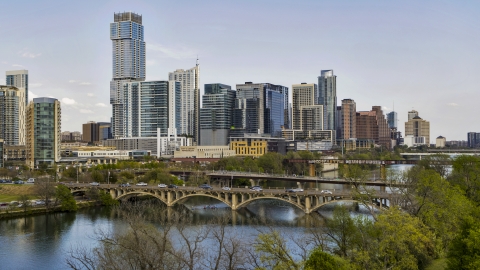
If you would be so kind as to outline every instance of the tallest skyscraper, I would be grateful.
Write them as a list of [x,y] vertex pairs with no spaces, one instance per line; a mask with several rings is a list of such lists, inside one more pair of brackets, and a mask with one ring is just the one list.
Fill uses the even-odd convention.
[[110,38],[112,41],[112,69],[113,73],[112,80],[110,84],[110,102],[112,105],[112,132],[114,137],[119,138],[125,136],[124,131],[125,107],[124,109],[125,99],[125,90],[123,85],[125,82],[140,81],[145,81],[145,57],[146,59],[144,36],[144,29],[142,23],[142,16],[132,12],[114,13],[114,22],[110,24]]

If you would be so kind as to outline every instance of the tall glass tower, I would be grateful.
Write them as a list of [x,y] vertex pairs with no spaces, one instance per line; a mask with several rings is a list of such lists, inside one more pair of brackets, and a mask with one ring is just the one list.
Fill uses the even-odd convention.
[[126,82],[139,81],[145,81],[145,53],[144,30],[142,23],[142,16],[132,12],[114,13],[114,22],[110,24],[110,38],[112,41],[112,68],[113,76],[110,86],[110,102],[112,105],[112,134],[116,138],[127,136],[124,131],[126,130],[124,119],[125,119],[123,84]]
[[233,109],[235,102],[236,92],[228,85],[217,83],[215,84],[205,84],[204,88],[205,92],[202,101],[203,105],[200,111],[200,145],[204,146],[207,145],[227,145],[229,134],[233,119]]
[[333,73],[333,70],[321,70],[321,74],[318,78],[318,83],[319,95],[318,104],[323,105],[324,111],[324,130],[336,130],[336,111],[337,107],[336,84],[336,77]]

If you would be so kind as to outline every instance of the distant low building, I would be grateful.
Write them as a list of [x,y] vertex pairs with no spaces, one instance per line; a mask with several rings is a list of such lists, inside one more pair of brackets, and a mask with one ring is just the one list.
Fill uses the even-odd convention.
[[415,147],[423,145],[427,145],[427,142],[426,137],[420,136],[422,137],[411,136],[413,135],[406,135],[404,139],[404,145],[408,146],[409,147]]
[[369,149],[375,146],[375,140],[371,139],[362,139],[352,138],[345,140],[341,140],[339,145],[345,151],[354,151],[357,149]]
[[235,156],[236,154],[234,150],[230,150],[229,146],[181,146],[180,149],[174,152],[174,158],[221,158]]
[[450,141],[446,141],[446,146],[448,146],[454,148],[464,148],[469,147],[469,142],[464,140],[452,140]]
[[96,158],[100,157],[107,158],[114,158],[122,160],[135,159],[143,158],[145,156],[150,156],[151,152],[146,150],[100,150],[96,151],[73,151],[73,157],[86,158],[92,157]]
[[179,150],[181,146],[192,146],[192,138],[177,135],[176,129],[170,127],[167,132],[167,136],[159,136],[162,134],[160,129],[157,129],[157,137],[135,137],[112,139],[103,141],[103,146],[115,147],[118,150],[130,150],[141,149],[151,151],[152,155],[157,157],[164,156],[170,157],[174,155],[174,151]]
[[436,138],[436,147],[439,148],[444,148],[446,145],[446,138],[442,136],[440,136]]
[[26,151],[27,153],[27,147],[24,145],[6,145],[6,143],[3,147],[3,156],[6,161],[25,161],[27,156]]

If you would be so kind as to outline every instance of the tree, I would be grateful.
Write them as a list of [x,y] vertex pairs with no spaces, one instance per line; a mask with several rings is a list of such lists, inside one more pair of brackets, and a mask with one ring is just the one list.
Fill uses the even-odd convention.
[[77,211],[78,207],[72,193],[71,193],[69,188],[63,185],[58,185],[56,189],[56,196],[57,198],[60,202],[62,211]]
[[282,164],[284,157],[284,156],[278,153],[274,152],[269,152],[257,158],[257,163],[259,168],[262,168],[264,172],[271,173],[283,173],[283,169]]
[[260,233],[258,236],[256,241],[253,245],[256,252],[260,255],[260,259],[261,263],[265,265],[265,269],[281,270],[286,269],[301,269],[303,263],[299,262],[296,262],[292,256],[287,246],[285,239],[281,236],[279,232],[275,230],[269,233]]
[[101,199],[101,195],[99,189],[94,187],[90,187],[85,191],[85,195],[88,199],[96,202],[99,203]]
[[108,206],[114,206],[119,204],[120,203],[116,200],[112,198],[111,194],[106,192],[102,190],[99,191],[100,201],[101,201],[103,205]]
[[[368,251],[368,261],[359,262],[362,264],[366,264],[370,265],[369,269],[424,269],[430,262],[434,255],[434,245],[435,237],[423,223],[418,219],[407,214],[396,208],[390,208],[378,216],[378,220],[374,224],[375,233],[373,236],[377,245]],[[360,258],[366,259],[365,256]]]
[[30,196],[24,194],[19,196],[19,202],[22,210],[25,212],[31,207]]
[[326,270],[344,270],[353,269],[348,262],[339,257],[334,256],[327,253],[316,247],[312,252],[305,263],[305,270],[315,270],[319,269]]
[[339,205],[334,207],[333,214],[333,218],[326,220],[325,225],[325,232],[327,236],[331,239],[334,244],[333,253],[341,256],[346,258],[351,256],[350,251],[355,241],[357,230],[355,226],[354,220],[351,218],[350,213],[346,207],[342,205]]
[[447,260],[448,270],[469,270],[480,269],[480,226],[478,225],[478,221],[476,221],[472,218],[467,217],[462,223],[460,232],[455,239],[451,242],[448,254],[447,255]]
[[50,181],[50,179],[41,178],[37,178],[34,187],[36,195],[37,195],[45,201],[45,206],[47,210],[47,211],[57,203],[52,200],[54,197],[56,192],[55,189],[54,183]]
[[448,179],[452,184],[457,185],[463,190],[465,191],[467,197],[471,200],[477,205],[480,205],[480,157],[472,156],[467,156],[463,155],[456,158],[453,162],[452,166],[453,170],[451,175]]

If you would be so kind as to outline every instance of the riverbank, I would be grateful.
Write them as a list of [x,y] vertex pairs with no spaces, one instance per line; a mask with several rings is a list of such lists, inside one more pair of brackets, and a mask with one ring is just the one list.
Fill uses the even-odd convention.
[[37,198],[37,195],[35,193],[35,186],[32,184],[0,184],[0,202],[5,202],[18,201],[20,197],[20,196],[25,195],[29,196],[33,199]]
[[[30,207],[25,211],[22,209],[10,209],[0,210],[0,220],[5,219],[17,218],[22,217],[38,215],[43,215],[49,213],[68,212],[66,211],[61,210],[61,205],[58,205],[48,209],[45,207]],[[76,201],[77,205],[79,209],[81,208],[85,208],[89,207],[96,206],[96,203],[93,201]]]

